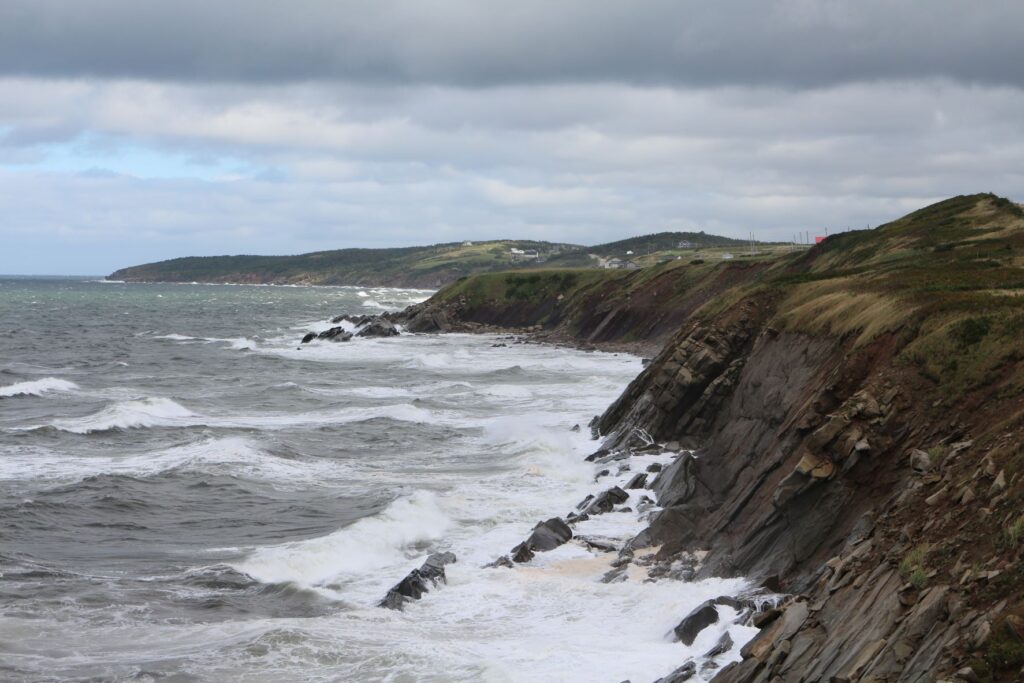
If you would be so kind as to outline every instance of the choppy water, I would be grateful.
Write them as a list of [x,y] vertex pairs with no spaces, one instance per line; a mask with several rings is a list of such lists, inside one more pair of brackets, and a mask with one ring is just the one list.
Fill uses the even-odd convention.
[[[332,315],[403,307],[428,295],[421,291],[235,286],[112,284],[69,280],[0,279],[0,680],[333,681],[643,681],[667,674],[691,651],[664,636],[699,601],[739,589],[739,581],[599,583],[610,559],[571,543],[513,570],[480,568],[519,542],[539,519],[566,512],[595,486],[585,426],[640,370],[639,358],[526,345],[494,348],[494,338],[462,335],[416,336],[296,346],[304,331],[325,329]],[[388,588],[435,550],[454,550],[460,561],[448,568],[449,583],[400,613],[374,607]],[[576,532],[625,536],[641,527],[635,516],[611,513],[582,524]],[[716,641],[721,629],[708,629],[691,649],[699,654]]]

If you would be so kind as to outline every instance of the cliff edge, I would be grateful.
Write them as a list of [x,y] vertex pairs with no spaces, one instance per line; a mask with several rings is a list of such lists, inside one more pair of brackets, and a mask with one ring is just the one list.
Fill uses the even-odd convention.
[[677,460],[653,485],[664,508],[639,541],[658,547],[663,559],[685,551],[709,550],[700,575],[745,575],[792,596],[781,615],[744,649],[744,660],[719,672],[715,682],[1019,680],[1024,659],[1024,571],[1021,564],[1024,408],[1024,213],[1017,205],[989,194],[949,199],[872,231],[841,234],[712,301],[694,313],[664,349],[595,425],[609,449],[639,446],[649,437],[691,445],[697,454]]
[[759,617],[760,634],[743,649],[744,660],[723,669],[713,680],[723,683],[823,681],[1010,681],[1024,678],[1024,363],[1024,210],[1004,198],[983,194],[951,198],[873,230],[836,234],[808,251],[770,261],[727,264],[683,264],[612,274],[564,270],[520,276],[494,274],[461,280],[401,317],[413,331],[519,329],[553,340],[646,350],[657,354],[617,401],[591,425],[609,451],[642,448],[653,440],[695,449],[666,468],[652,484],[662,507],[633,545],[656,547],[660,561],[707,551],[697,577],[743,575],[788,598],[782,607]]

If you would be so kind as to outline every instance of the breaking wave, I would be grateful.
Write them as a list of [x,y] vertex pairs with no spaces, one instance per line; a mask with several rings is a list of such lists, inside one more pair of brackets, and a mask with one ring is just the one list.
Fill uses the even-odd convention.
[[442,508],[435,493],[420,490],[407,497],[397,499],[376,515],[364,518],[338,531],[323,537],[276,546],[258,548],[243,561],[232,566],[263,583],[292,583],[302,586],[321,586],[335,580],[363,575],[391,567],[404,567],[408,551],[415,546],[440,539],[452,525],[452,520]]
[[48,377],[38,380],[28,381],[0,387],[0,398],[7,398],[21,396],[39,396],[51,392],[66,392],[80,388],[75,383],[54,377]]

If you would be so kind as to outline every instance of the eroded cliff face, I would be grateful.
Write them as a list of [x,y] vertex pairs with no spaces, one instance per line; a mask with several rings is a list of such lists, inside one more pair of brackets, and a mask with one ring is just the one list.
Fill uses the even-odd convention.
[[[635,447],[651,439],[698,449],[694,457],[680,456],[652,485],[663,508],[636,544],[659,546],[661,560],[701,549],[709,552],[698,576],[744,575],[793,597],[781,616],[744,650],[745,660],[722,671],[715,681],[937,681],[985,657],[992,635],[1017,637],[1006,605],[985,594],[991,572],[1016,572],[1016,553],[978,553],[969,523],[984,525],[1015,513],[998,482],[997,466],[969,437],[992,432],[991,416],[933,409],[931,383],[899,360],[899,353],[913,338],[908,334],[884,334],[859,347],[852,338],[818,337],[775,328],[776,303],[769,297],[753,297],[712,320],[688,324],[595,424],[609,449]],[[940,571],[906,565],[923,546],[949,559]],[[945,454],[941,465],[921,449],[934,445]],[[1020,400],[1005,401],[1006,416],[1020,413]],[[971,568],[979,560],[994,569]]]
[[[769,263],[634,272],[620,278],[552,271],[532,282],[500,274],[456,283],[426,304],[408,311],[403,322],[415,331],[514,327],[548,340],[609,344],[642,341],[660,351],[617,401],[590,425],[609,451],[635,450],[656,441],[670,450],[694,449],[663,470],[652,485],[662,507],[632,545],[657,547],[657,562],[690,566],[703,557],[697,576],[744,575],[787,597],[781,608],[757,616],[761,634],[743,649],[744,660],[721,670],[715,680],[725,683],[843,681],[1024,681],[1024,298],[1024,208],[995,195],[969,195],[940,202],[873,230],[835,235],[806,252]],[[695,675],[684,662],[679,675]]]

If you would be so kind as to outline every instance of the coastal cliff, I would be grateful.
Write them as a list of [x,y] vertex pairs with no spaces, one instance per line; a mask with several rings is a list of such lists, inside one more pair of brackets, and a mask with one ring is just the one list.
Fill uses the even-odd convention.
[[695,449],[666,468],[652,484],[662,507],[633,545],[657,548],[660,560],[706,550],[697,576],[746,576],[789,598],[777,610],[760,617],[761,633],[743,649],[744,660],[720,670],[714,681],[1019,681],[1024,663],[1024,507],[1024,298],[1024,210],[994,195],[970,195],[940,202],[876,229],[834,235],[810,250],[768,263],[680,267],[605,276],[550,274],[549,279],[519,284],[471,278],[454,284],[402,318],[414,329],[526,329],[546,339],[657,351],[657,355],[612,406],[591,425],[609,451],[641,448],[653,441]]

